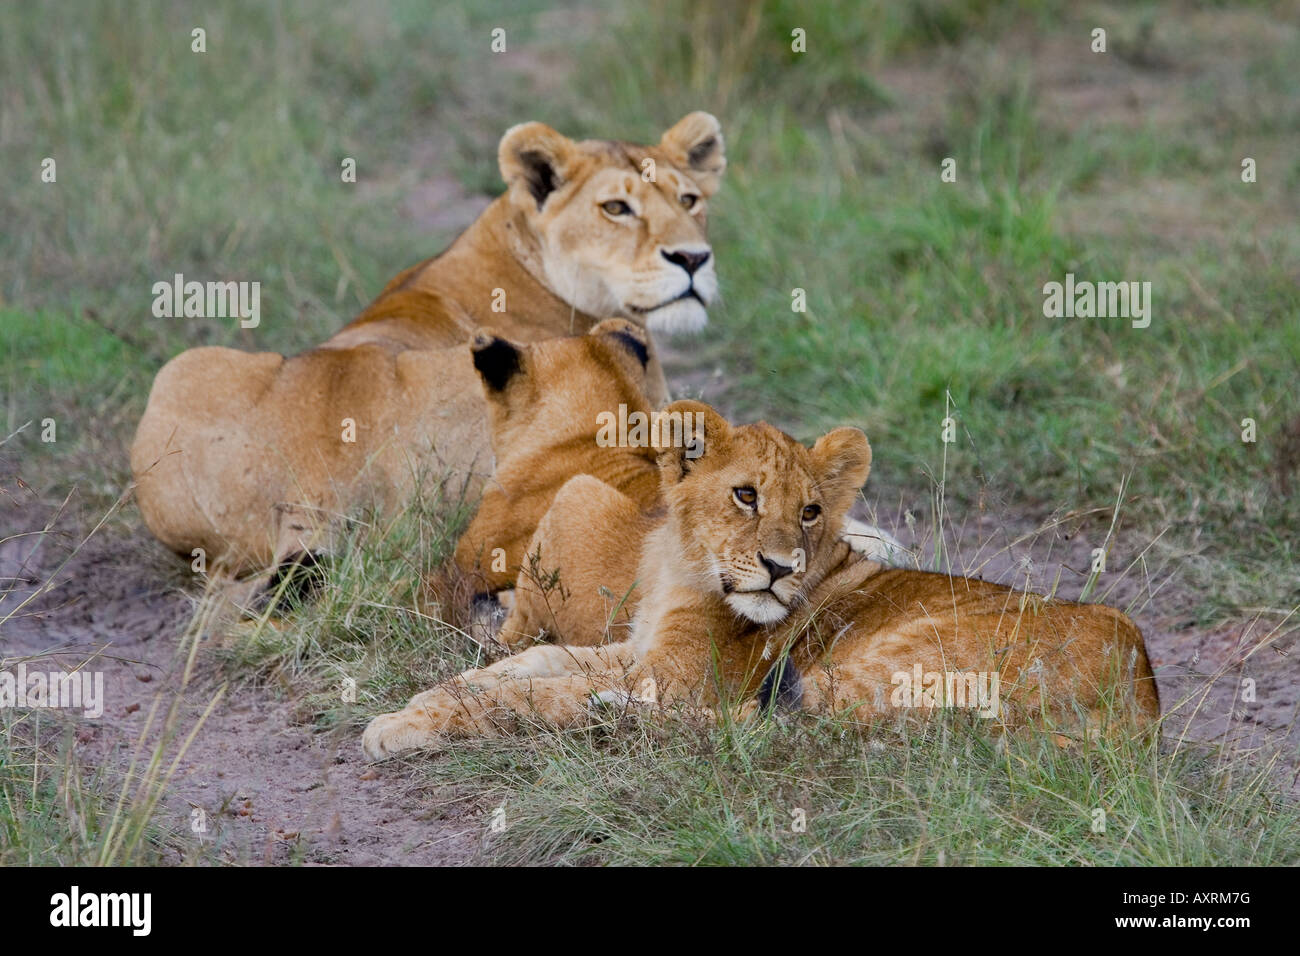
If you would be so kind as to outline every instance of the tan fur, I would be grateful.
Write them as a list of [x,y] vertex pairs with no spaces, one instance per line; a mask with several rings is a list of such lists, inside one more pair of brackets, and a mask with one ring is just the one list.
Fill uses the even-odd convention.
[[[660,371],[652,342],[645,330],[625,320],[611,318],[597,327],[603,334],[587,337],[582,359],[539,346],[518,346],[517,370],[496,389],[484,382],[497,466],[476,513],[457,545],[454,561],[459,577],[469,581],[474,592],[494,592],[514,586],[529,554],[529,543],[564,485],[579,476],[615,494],[626,495],[641,508],[652,507],[660,491],[655,449],[649,446],[603,447],[597,443],[601,415],[625,407],[628,413],[650,414],[654,408],[648,385]],[[646,364],[637,361],[636,343],[645,348]],[[574,514],[582,506],[579,500],[573,504]]]
[[[1108,694],[1117,693],[1142,723],[1159,716],[1159,700],[1140,633],[1129,618],[1109,607],[1048,599],[979,580],[887,568],[853,553],[836,532],[870,467],[870,447],[857,429],[837,428],[808,449],[766,424],[733,428],[706,406],[680,401],[668,409],[706,414],[705,455],[691,462],[675,449],[662,450],[659,462],[666,512],[645,538],[637,571],[639,601],[630,639],[602,646],[538,646],[417,695],[402,712],[376,717],[364,733],[363,748],[373,758],[410,748],[438,746],[450,738],[501,733],[532,717],[563,727],[589,720],[592,701],[670,703],[709,708],[754,697],[775,665],[793,668],[791,684],[805,710],[846,713],[859,721],[899,712],[889,694],[898,671],[998,672],[1002,685],[998,725],[1017,726],[1040,714],[1097,722]],[[617,540],[632,540],[639,519],[613,496],[579,498],[561,493],[542,527],[580,525]],[[562,565],[595,555],[581,573],[598,576],[597,562],[607,556],[556,538],[541,541]],[[802,567],[775,580],[759,555],[789,565],[802,547]],[[752,487],[758,495],[754,507],[740,507],[734,489]],[[803,521],[808,504],[821,506],[814,521]],[[614,576],[627,575],[626,563],[613,569]]]
[[[588,332],[602,315],[621,316],[649,329],[699,328],[717,291],[706,231],[707,205],[725,168],[724,144],[715,118],[694,112],[666,132],[655,147],[607,141],[574,142],[539,122],[513,127],[500,141],[499,164],[508,188],[445,252],[398,275],[360,316],[321,346],[294,357],[212,348],[191,349],[169,362],[157,377],[130,453],[137,499],[147,526],[168,546],[182,555],[203,547],[210,567],[234,574],[266,567],[320,540],[323,516],[345,513],[376,494],[385,506],[404,500],[414,473],[452,470],[454,489],[473,495],[491,469],[483,403],[464,348],[475,331],[489,325],[505,338],[525,343]],[[659,403],[667,396],[662,371],[656,367],[647,388]],[[356,445],[341,441],[344,417],[356,422]],[[612,215],[603,204],[625,203],[631,214]]]
[[[527,360],[500,391],[488,390],[497,467],[479,509],[457,547],[453,571],[431,581],[432,603],[462,625],[474,620],[465,614],[469,597],[513,588],[511,613],[495,636],[493,649],[518,650],[545,639],[572,645],[592,645],[626,638],[638,597],[635,585],[641,545],[662,511],[661,486],[654,447],[602,447],[598,442],[598,416],[622,408],[626,416],[657,414],[643,374],[633,365],[546,367]],[[855,550],[883,559],[888,534],[858,523],[850,536]],[[652,343],[647,342],[651,365],[657,364]]]
[[[139,505],[153,534],[183,555],[202,547],[211,570],[232,573],[265,567],[273,560],[326,547],[328,533],[346,514],[368,503],[387,510],[406,498],[420,474],[452,476],[444,491],[453,498],[474,490],[492,470],[491,454],[480,441],[487,428],[485,408],[462,397],[481,391],[468,346],[394,353],[366,344],[345,353],[322,349],[289,359],[273,353],[251,355],[224,348],[193,349],[181,355],[161,370],[131,452]],[[215,405],[207,400],[192,385],[207,378],[241,382]],[[345,418],[354,423],[355,442],[344,441]]]
[[616,642],[629,637],[634,612],[641,598],[636,582],[642,543],[655,526],[655,518],[646,510],[658,500],[643,503],[589,475],[580,475],[566,482],[537,528],[513,592],[513,606],[497,636],[502,645],[513,652],[547,639],[577,647]]

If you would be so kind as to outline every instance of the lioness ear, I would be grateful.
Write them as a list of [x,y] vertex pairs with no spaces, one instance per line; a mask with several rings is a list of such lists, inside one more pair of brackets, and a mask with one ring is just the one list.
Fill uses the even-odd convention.
[[674,164],[688,171],[707,197],[713,195],[719,187],[726,165],[724,140],[718,120],[708,112],[697,111],[687,115],[663,134],[659,146],[667,154]]
[[502,177],[518,203],[530,195],[539,211],[548,196],[566,180],[566,172],[576,150],[574,142],[541,122],[531,122],[513,126],[504,135],[499,145],[498,160]]
[[520,373],[523,363],[523,354],[519,347],[487,329],[480,329],[473,337],[470,344],[473,363],[488,392],[501,392],[516,374]]
[[697,462],[709,455],[717,455],[726,444],[732,428],[726,419],[708,405],[694,400],[680,400],[669,405],[654,416],[652,439],[658,452],[657,461],[661,475],[661,483],[666,487],[679,483]]
[[870,471],[872,453],[866,436],[860,429],[849,427],[839,427],[819,438],[811,450],[818,481],[828,495],[852,497],[866,481]]

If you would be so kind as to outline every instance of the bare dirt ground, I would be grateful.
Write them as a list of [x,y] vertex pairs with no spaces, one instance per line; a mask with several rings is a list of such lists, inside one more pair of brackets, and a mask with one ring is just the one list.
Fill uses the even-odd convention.
[[[432,794],[405,784],[393,770],[377,772],[366,765],[353,734],[314,734],[297,712],[292,688],[229,688],[184,754],[159,820],[189,835],[209,859],[246,863],[373,864],[452,864],[474,859],[485,827],[478,808],[450,792]],[[104,712],[98,719],[59,715],[73,723],[78,760],[87,767],[128,765],[157,696],[168,699],[181,684],[177,646],[194,610],[194,594],[185,592],[183,564],[141,531],[127,535],[96,535],[80,546],[83,532],[63,534],[57,522],[51,535],[10,537],[16,531],[44,527],[50,516],[48,505],[10,500],[0,514],[0,575],[16,585],[0,604],[1,616],[39,590],[44,590],[4,624],[0,642],[4,659],[41,655],[28,669],[69,670],[79,666],[104,673]],[[186,736],[219,689],[213,667],[200,665],[198,678],[185,687],[177,737]],[[195,809],[202,810],[206,832],[192,831]],[[162,722],[155,718],[145,738],[153,744]]]

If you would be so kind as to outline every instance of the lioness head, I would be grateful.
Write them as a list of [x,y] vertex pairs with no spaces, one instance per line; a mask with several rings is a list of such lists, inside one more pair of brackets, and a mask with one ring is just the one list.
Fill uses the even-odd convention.
[[575,142],[542,123],[530,122],[508,129],[499,146],[498,159],[510,203],[517,209],[535,240],[545,282],[564,300],[587,315],[616,315],[632,319],[654,331],[691,331],[707,323],[707,308],[717,296],[717,280],[706,230],[708,199],[717,191],[726,163],[719,122],[710,114],[695,111],[670,128],[655,147],[601,140]]
[[[661,447],[658,462],[672,526],[682,545],[682,571],[693,586],[722,595],[733,612],[762,625],[780,621],[792,611],[803,593],[816,584],[833,554],[848,511],[870,470],[871,452],[866,436],[857,428],[840,427],[821,437],[810,449],[765,422],[734,428],[709,406],[693,401],[676,401],[663,414],[682,414],[687,441]],[[673,430],[660,428],[661,437]]]

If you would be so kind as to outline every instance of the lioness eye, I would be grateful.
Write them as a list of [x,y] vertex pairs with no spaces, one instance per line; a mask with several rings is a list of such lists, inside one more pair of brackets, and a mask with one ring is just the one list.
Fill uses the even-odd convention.
[[733,492],[736,500],[741,504],[750,507],[754,506],[757,500],[758,495],[755,489],[751,487],[746,486],[735,488]]
[[817,505],[813,504],[805,507],[802,513],[802,521],[805,523],[810,523],[816,520],[821,512],[821,508]]
[[632,213],[631,207],[625,202],[621,200],[611,200],[600,204],[603,211],[612,216],[624,216]]
[[688,210],[693,209],[700,197],[697,195],[688,193],[681,196],[679,200],[682,206]]

